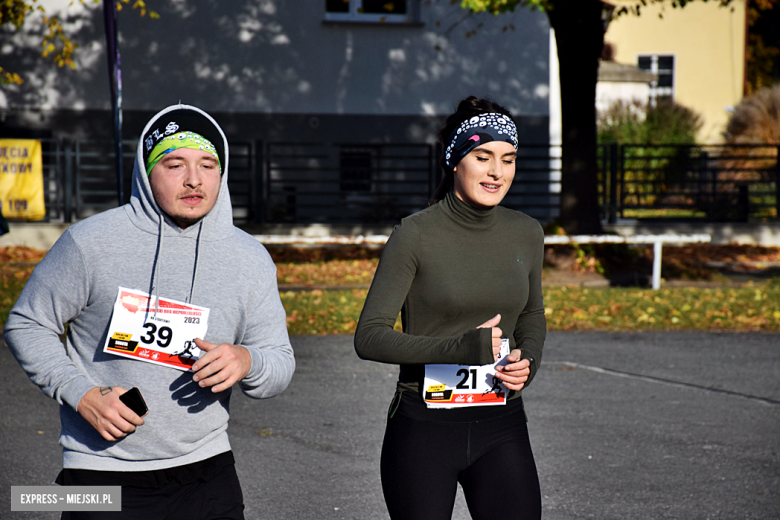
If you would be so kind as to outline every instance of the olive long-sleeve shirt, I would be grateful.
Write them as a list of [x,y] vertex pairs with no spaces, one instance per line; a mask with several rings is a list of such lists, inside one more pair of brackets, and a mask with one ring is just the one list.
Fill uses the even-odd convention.
[[[528,385],[535,374],[541,361],[546,329],[541,283],[543,252],[543,232],[538,222],[525,214],[498,206],[487,210],[476,209],[457,198],[452,190],[442,201],[404,219],[394,230],[385,247],[356,330],[355,347],[359,356],[364,359],[400,365],[399,383],[402,387],[418,390],[423,378],[425,364],[456,364],[479,365],[493,362],[490,329],[475,328],[497,315],[501,315],[500,328],[510,343],[510,349],[521,348],[523,358],[533,358]],[[392,330],[400,309],[404,333]]]

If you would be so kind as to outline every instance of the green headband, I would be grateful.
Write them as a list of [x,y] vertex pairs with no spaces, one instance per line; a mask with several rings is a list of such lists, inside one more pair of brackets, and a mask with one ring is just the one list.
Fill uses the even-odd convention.
[[165,137],[157,143],[150,153],[147,160],[147,175],[149,175],[156,164],[167,154],[177,149],[186,148],[204,151],[213,155],[217,160],[221,173],[221,164],[215,147],[210,141],[199,134],[193,132],[185,131]]

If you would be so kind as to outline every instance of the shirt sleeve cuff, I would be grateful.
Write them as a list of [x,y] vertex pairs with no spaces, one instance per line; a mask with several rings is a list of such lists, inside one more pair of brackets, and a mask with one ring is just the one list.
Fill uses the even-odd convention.
[[84,377],[79,377],[63,387],[58,399],[58,403],[70,406],[73,410],[78,412],[78,405],[85,394],[95,386]]
[[468,331],[463,337],[465,342],[470,348],[471,356],[474,356],[473,361],[468,361],[464,364],[479,365],[484,365],[493,363],[495,361],[492,348],[492,333],[490,328],[479,328]]

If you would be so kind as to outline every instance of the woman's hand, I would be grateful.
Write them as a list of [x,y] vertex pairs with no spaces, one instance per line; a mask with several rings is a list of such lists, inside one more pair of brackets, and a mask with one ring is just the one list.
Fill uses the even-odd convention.
[[492,328],[492,343],[493,355],[494,359],[498,360],[500,354],[502,339],[501,341],[502,333],[501,329],[497,327],[501,319],[501,315],[497,314],[495,317],[487,321],[481,325],[476,328]]
[[511,390],[522,390],[530,375],[530,360],[526,359],[521,360],[521,349],[514,349],[507,358],[507,365],[503,366],[497,366],[495,376],[502,381],[507,388]]

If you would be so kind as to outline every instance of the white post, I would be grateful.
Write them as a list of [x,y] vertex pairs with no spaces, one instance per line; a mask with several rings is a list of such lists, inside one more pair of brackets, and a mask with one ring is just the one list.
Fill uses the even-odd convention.
[[653,263],[652,286],[652,290],[658,290],[660,287],[661,272],[662,250],[662,240],[654,240],[654,256]]
[[559,216],[559,208],[552,209],[552,200],[560,198],[561,188],[562,153],[562,120],[560,76],[560,72],[556,41],[554,30],[550,27],[549,34],[549,93],[548,103],[549,125],[549,172],[548,201],[551,205],[548,216],[552,221]]

